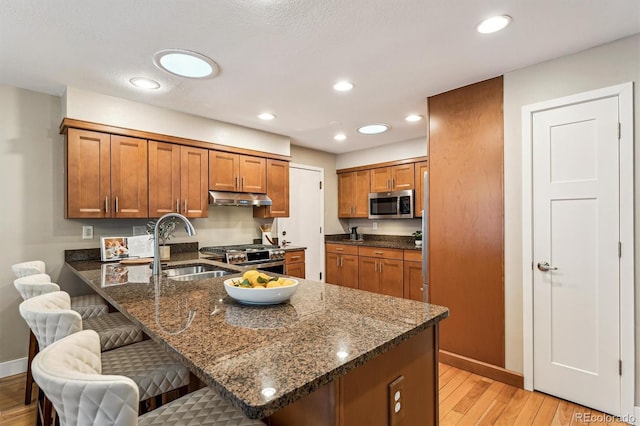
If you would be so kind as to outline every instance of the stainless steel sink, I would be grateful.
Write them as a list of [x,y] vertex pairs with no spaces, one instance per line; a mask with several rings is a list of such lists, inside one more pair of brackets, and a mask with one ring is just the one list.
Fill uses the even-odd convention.
[[192,265],[181,265],[164,269],[163,272],[170,279],[178,281],[190,281],[194,280],[219,277],[234,273],[233,271],[228,270],[213,265],[205,264],[196,264]]

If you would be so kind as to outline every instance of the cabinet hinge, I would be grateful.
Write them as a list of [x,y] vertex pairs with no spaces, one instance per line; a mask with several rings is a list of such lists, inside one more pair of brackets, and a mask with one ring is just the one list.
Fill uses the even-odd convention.
[[320,234],[322,234],[322,226],[320,226]]
[[319,275],[319,279],[322,280],[322,272],[320,272]]
[[619,360],[619,374],[621,377],[622,373],[622,362],[623,361]]
[[618,242],[618,257],[621,258],[622,245],[621,242]]
[[320,181],[319,184],[319,189],[322,189],[322,181]]

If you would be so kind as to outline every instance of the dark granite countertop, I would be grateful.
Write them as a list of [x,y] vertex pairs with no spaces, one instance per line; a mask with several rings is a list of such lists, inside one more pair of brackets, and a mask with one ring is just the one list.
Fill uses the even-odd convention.
[[[140,324],[146,333],[184,363],[203,381],[217,390],[252,418],[263,418],[332,381],[444,319],[449,315],[448,308],[302,279],[297,291],[288,303],[269,306],[244,306],[226,295],[223,284],[224,278],[235,277],[240,273],[224,277],[181,282],[163,278],[158,284],[149,278],[148,265],[121,269],[119,264],[105,264],[94,261],[69,261],[66,266],[131,320]],[[204,259],[197,253],[180,253],[172,257],[172,264],[205,263],[232,269],[229,265]],[[276,389],[273,395],[265,396],[261,391],[266,388]]]
[[325,236],[325,243],[343,244],[352,245],[373,247],[386,248],[393,248],[409,250],[422,250],[422,247],[415,246],[414,238],[410,236],[371,235],[367,234],[361,236],[361,239],[357,240],[349,240],[349,234],[338,234],[336,235],[329,235]]

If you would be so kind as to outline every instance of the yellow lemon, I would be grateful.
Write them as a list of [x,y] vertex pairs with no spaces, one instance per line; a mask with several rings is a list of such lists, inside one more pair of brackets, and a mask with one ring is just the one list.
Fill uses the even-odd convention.
[[259,284],[260,285],[256,285],[252,288],[257,289],[263,289],[267,288],[263,285]]
[[294,281],[289,279],[284,279],[281,285],[284,286],[289,286],[294,284]]
[[252,277],[255,276],[256,276],[260,273],[257,270],[253,269],[254,270],[249,270],[244,272],[242,276],[243,279],[247,279],[250,281],[252,281]]
[[272,281],[268,283],[267,282],[266,288],[270,288],[281,287],[281,284],[276,281]]

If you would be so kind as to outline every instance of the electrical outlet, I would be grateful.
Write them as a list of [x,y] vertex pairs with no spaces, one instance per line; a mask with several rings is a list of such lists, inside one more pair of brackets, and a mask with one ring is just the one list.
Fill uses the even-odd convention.
[[146,226],[133,226],[133,236],[144,235],[146,234]]
[[82,239],[85,240],[89,240],[93,239],[93,226],[82,226]]
[[404,413],[403,406],[404,401],[403,397],[404,393],[404,376],[400,376],[388,385],[389,397],[388,403],[389,417],[389,426],[399,426],[403,424]]
[[377,229],[378,225],[377,222],[373,222],[372,225],[372,229],[375,229],[373,230]]

